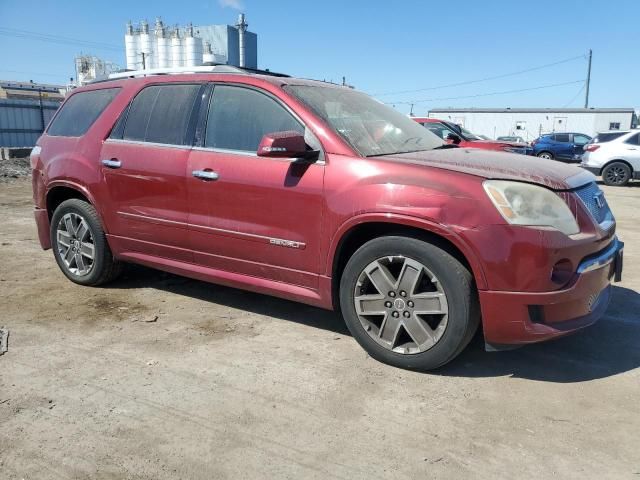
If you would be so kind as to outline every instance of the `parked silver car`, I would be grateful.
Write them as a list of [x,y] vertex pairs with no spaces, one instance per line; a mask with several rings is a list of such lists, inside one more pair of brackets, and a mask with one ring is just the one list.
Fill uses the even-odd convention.
[[640,130],[632,130],[630,131],[611,131],[599,133],[585,146],[581,166],[597,175],[601,175],[605,184],[613,186],[624,186],[632,179],[640,179]]

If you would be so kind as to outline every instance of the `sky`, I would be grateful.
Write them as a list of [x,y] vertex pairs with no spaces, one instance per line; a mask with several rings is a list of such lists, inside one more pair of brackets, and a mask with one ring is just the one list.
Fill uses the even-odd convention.
[[[459,0],[455,2],[434,1],[342,0],[305,1],[281,0],[156,0],[152,2],[75,0],[41,1],[0,0],[0,79],[64,83],[74,74],[73,57],[82,52],[124,65],[124,30],[126,22],[147,19],[151,24],[158,15],[168,24],[234,24],[239,11],[246,13],[250,31],[258,33],[258,66],[300,77],[341,82],[344,75],[347,82],[406,113],[425,114],[433,107],[583,107],[588,50],[593,49],[590,107],[640,107],[640,0],[556,0],[502,1]],[[73,39],[60,44],[33,37],[34,33]]]

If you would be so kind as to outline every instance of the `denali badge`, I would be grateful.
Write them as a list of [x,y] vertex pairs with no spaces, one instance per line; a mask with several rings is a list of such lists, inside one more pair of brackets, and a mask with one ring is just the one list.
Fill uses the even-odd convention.
[[286,247],[299,249],[304,247],[305,244],[300,242],[293,241],[274,238],[270,238],[269,240],[270,244],[275,245]]
[[604,195],[602,191],[599,191],[598,193],[593,196],[595,197],[593,197],[599,209],[604,207]]

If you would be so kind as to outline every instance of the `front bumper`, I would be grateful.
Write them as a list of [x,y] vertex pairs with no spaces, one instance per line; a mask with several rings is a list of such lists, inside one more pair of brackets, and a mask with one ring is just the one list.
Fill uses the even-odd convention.
[[580,166],[582,168],[597,176],[600,176],[600,167],[595,167],[587,165],[588,164],[581,163]]
[[525,146],[523,147],[508,147],[504,150],[511,153],[513,153],[525,155],[533,155],[533,149],[534,148]]
[[566,335],[595,323],[605,312],[609,302],[611,293],[611,282],[621,280],[624,244],[616,238],[602,251],[583,260],[578,267],[574,277],[566,288],[558,291],[535,293],[525,292],[479,291],[483,320],[484,337],[488,347],[492,349],[500,349],[512,345],[518,345],[538,342]]

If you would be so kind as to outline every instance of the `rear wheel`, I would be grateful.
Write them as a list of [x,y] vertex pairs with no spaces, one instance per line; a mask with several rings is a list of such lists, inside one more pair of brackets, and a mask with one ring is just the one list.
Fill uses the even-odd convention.
[[92,205],[80,199],[71,199],[63,202],[57,207],[52,217],[50,230],[51,242],[55,258],[62,272],[72,281],[81,285],[96,286],[111,281],[120,274],[121,264],[115,260],[108,245],[105,234],[96,211]]
[[395,236],[373,239],[360,248],[347,263],[341,279],[340,297],[341,309],[347,325],[353,336],[374,359],[399,367],[422,370],[434,369],[447,363],[459,354],[470,341],[479,323],[478,303],[471,274],[457,259],[439,247],[417,239]]
[[550,152],[544,151],[539,153],[536,155],[540,158],[551,160],[555,159],[554,158],[554,155]]
[[611,186],[624,186],[630,181],[632,172],[627,164],[620,162],[613,162],[605,167],[602,172],[602,177],[605,184]]

